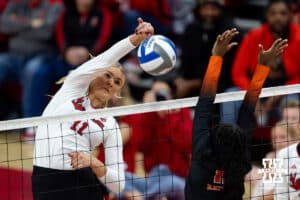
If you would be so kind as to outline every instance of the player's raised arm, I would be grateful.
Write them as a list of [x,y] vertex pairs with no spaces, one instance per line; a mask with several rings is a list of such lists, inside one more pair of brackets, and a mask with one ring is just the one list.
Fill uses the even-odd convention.
[[212,50],[212,55],[209,61],[209,62],[202,84],[202,86],[200,95],[205,96],[213,96],[216,94],[217,90],[218,82],[221,71],[223,59],[223,56],[233,47],[237,45],[237,42],[231,42],[232,38],[239,33],[236,29],[237,28],[233,28],[233,29],[225,31],[223,34],[218,35]]
[[234,36],[238,34],[238,32],[235,28],[227,31],[217,37],[216,41],[212,50],[212,55],[210,59],[206,73],[203,81],[199,99],[197,105],[195,112],[195,115],[193,123],[192,140],[192,157],[198,157],[211,148],[209,144],[209,134],[211,126],[210,122],[211,122],[213,114],[213,104],[215,96],[217,89],[218,81],[220,74],[222,65],[223,57],[233,46],[237,45],[237,43],[231,41]]
[[268,50],[264,50],[263,46],[261,44],[257,47],[259,48],[258,63],[251,81],[246,93],[240,112],[238,119],[238,123],[241,128],[245,130],[251,130],[253,126],[254,121],[254,117],[253,115],[256,103],[257,103],[262,88],[271,68],[273,67],[275,63],[277,58],[281,55],[283,51],[288,45],[287,42],[289,41],[286,39],[281,39],[281,38],[274,41],[272,45]]
[[140,44],[144,39],[153,35],[154,33],[154,29],[150,23],[146,22],[145,22],[140,18],[138,18],[137,21],[138,24],[135,33],[120,41],[104,52],[82,66],[83,67],[86,69],[89,66],[83,66],[86,65],[93,65],[96,69],[101,67],[100,63],[104,66],[106,66],[114,64]]
[[144,22],[141,18],[137,18],[137,27],[134,33],[126,38],[120,41],[115,44],[110,48],[104,52],[85,63],[80,66],[74,71],[72,75],[75,75],[83,73],[83,74],[88,73],[94,73],[100,70],[103,70],[118,62],[119,60],[130,52],[141,43],[144,39],[153,35],[154,33],[154,29],[150,23]]
[[119,60],[130,52],[138,46],[144,39],[153,35],[154,33],[154,29],[150,23],[145,22],[139,17],[137,27],[133,34],[118,42],[111,47],[107,50],[99,55],[94,57],[88,61],[84,63],[70,73],[66,78],[63,85],[62,90],[65,91],[58,94],[62,93],[69,98],[74,98],[77,96],[82,96],[87,90],[91,80],[95,79],[98,73],[106,70],[110,67],[114,66],[118,66]]

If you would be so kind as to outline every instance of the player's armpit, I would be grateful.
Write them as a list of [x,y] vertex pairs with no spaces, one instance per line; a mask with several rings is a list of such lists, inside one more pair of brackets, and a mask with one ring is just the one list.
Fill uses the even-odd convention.
[[203,80],[200,94],[203,96],[213,96],[216,94],[217,90],[218,82],[222,67],[223,58],[220,56],[211,56],[209,62],[205,75]]
[[249,86],[247,91],[246,94],[244,101],[253,105],[255,105],[259,97],[261,90],[268,75],[270,71],[270,68],[266,66],[258,64],[255,71]]

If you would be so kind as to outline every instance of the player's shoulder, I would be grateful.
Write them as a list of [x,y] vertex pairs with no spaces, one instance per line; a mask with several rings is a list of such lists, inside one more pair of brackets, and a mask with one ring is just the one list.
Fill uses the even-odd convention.
[[106,125],[108,127],[118,127],[118,123],[116,119],[113,117],[103,117],[101,118],[103,122],[104,120]]

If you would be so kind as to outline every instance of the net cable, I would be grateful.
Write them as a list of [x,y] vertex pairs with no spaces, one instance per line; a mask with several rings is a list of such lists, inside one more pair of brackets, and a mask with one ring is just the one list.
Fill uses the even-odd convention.
[[[115,117],[127,115],[151,112],[189,107],[193,107],[197,104],[198,97],[190,97],[192,98],[187,98],[171,100],[157,102],[138,104],[127,106],[108,108],[100,109],[93,111],[84,111],[80,113],[65,115],[54,116],[40,117],[35,117],[19,119],[3,121],[0,121],[0,131],[19,129],[33,127],[53,123],[58,123],[81,120],[94,119],[99,118],[100,113],[102,117]],[[263,88],[259,98],[300,93],[300,84],[293,84],[295,85],[279,86],[275,87]],[[215,103],[220,103],[234,101],[238,101],[243,100],[246,91],[238,91],[232,92],[220,93],[216,95]]]

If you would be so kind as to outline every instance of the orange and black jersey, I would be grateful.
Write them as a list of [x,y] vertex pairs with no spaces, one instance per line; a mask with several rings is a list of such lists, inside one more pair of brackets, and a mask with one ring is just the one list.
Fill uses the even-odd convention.
[[[198,102],[195,111],[195,115],[193,124],[192,141],[192,160],[188,178],[187,178],[185,191],[187,200],[198,200],[223,199],[223,183],[224,185],[223,175],[224,171],[218,167],[218,161],[213,149],[211,134],[212,128],[211,124],[213,116],[213,105],[216,94],[218,82],[222,66],[223,57],[215,56],[211,56],[209,63],[202,85]],[[269,68],[258,64],[256,70],[249,87],[240,110],[237,125],[250,137],[254,123],[254,109],[263,85],[269,73]]]

